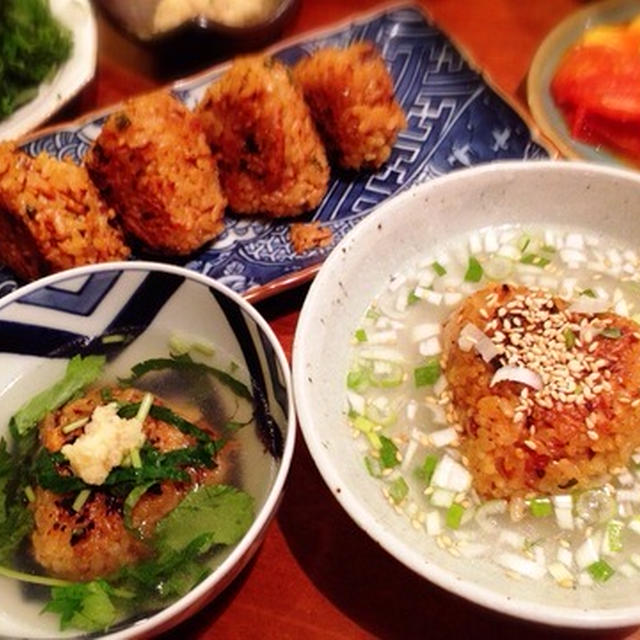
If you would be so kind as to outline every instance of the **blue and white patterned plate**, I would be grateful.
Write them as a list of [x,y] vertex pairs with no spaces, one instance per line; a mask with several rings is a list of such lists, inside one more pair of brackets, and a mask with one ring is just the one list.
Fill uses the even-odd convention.
[[[459,168],[501,159],[534,159],[548,157],[548,152],[535,141],[526,123],[486,82],[484,78],[467,63],[445,34],[432,25],[417,6],[389,8],[275,48],[271,52],[286,63],[293,64],[302,56],[327,45],[343,46],[361,39],[373,41],[381,51],[394,80],[396,95],[407,115],[408,128],[400,134],[389,161],[376,173],[349,173],[334,171],[325,197],[317,209],[297,220],[318,220],[333,231],[333,245],[299,255],[294,252],[289,239],[290,221],[228,216],[223,234],[185,266],[213,277],[254,301],[309,278],[339,240],[378,205],[408,187]],[[79,163],[99,132],[106,113],[100,113],[31,138],[23,146],[31,155],[43,150],[58,157],[68,155]],[[174,93],[192,108],[197,103],[210,83],[216,80],[228,66],[224,65],[174,85]],[[8,269],[0,270],[0,294],[15,288],[15,281]]]

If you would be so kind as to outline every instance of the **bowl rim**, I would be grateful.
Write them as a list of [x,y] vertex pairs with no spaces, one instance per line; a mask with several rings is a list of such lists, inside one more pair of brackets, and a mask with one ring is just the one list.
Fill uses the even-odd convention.
[[[228,297],[247,313],[268,339],[280,367],[287,394],[287,431],[285,435],[283,451],[272,485],[250,528],[220,565],[214,569],[210,575],[183,596],[163,609],[149,616],[129,624],[126,628],[107,633],[99,637],[111,640],[121,640],[141,636],[148,637],[159,631],[166,631],[191,615],[189,608],[204,606],[207,593],[220,583],[226,588],[235,575],[234,570],[243,567],[246,561],[257,549],[256,543],[261,541],[261,536],[277,511],[292,460],[296,436],[296,418],[289,364],[281,344],[271,327],[254,306],[228,287],[208,276],[179,266],[148,261],[128,262],[124,260],[72,268],[50,275],[18,288],[0,299],[0,310],[34,291],[61,281],[109,271],[134,271],[163,272],[176,275],[214,289]],[[185,618],[179,617],[187,611]]]
[[563,171],[569,174],[583,173],[634,182],[640,192],[640,174],[625,168],[594,164],[585,161],[539,160],[528,162],[515,160],[495,162],[462,169],[414,186],[382,204],[346,235],[334,249],[321,267],[306,296],[297,325],[292,348],[292,374],[294,397],[300,430],[316,466],[332,494],[355,523],[388,553],[417,574],[453,594],[492,610],[521,619],[548,625],[585,629],[602,629],[632,625],[640,623],[640,606],[611,609],[589,609],[528,602],[500,595],[488,587],[469,583],[425,557],[398,538],[392,529],[380,526],[376,519],[360,502],[350,487],[342,481],[341,471],[335,464],[316,424],[310,405],[310,397],[313,392],[304,367],[309,360],[306,335],[313,335],[313,321],[320,301],[328,299],[323,290],[332,283],[333,267],[349,253],[348,248],[361,237],[374,232],[390,210],[401,210],[404,204],[414,199],[417,194],[427,194],[445,184],[460,182],[478,176],[506,173],[515,174],[536,171]]

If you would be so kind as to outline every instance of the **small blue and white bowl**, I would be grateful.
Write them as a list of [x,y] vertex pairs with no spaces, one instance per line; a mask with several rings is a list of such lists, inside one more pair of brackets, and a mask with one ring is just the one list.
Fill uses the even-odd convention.
[[[179,623],[204,605],[224,589],[246,564],[257,549],[278,506],[293,452],[295,433],[295,421],[288,363],[276,336],[258,312],[240,296],[212,279],[180,267],[146,262],[121,262],[83,267],[56,274],[32,283],[0,299],[0,436],[7,436],[9,418],[21,404],[62,376],[69,358],[77,354],[102,353],[106,356],[110,374],[126,375],[132,365],[144,359],[167,354],[170,335],[192,336],[211,344],[230,362],[236,363],[249,374],[255,394],[262,394],[269,415],[271,451],[254,437],[259,454],[270,457],[265,476],[251,481],[265,488],[256,502],[255,520],[246,534],[223,558],[207,578],[179,600],[157,613],[114,627],[106,637],[116,639],[154,635]],[[40,614],[42,603],[26,602],[16,581],[0,577],[0,636],[15,638],[69,637],[69,633],[60,633],[58,617],[52,614]]]

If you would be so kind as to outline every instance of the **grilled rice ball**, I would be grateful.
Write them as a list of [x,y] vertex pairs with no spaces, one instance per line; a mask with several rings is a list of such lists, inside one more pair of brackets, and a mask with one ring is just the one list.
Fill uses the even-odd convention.
[[[485,498],[507,498],[589,488],[602,485],[612,470],[626,465],[635,448],[640,446],[640,432],[637,428],[640,412],[636,399],[640,397],[640,342],[637,323],[610,312],[590,316],[568,311],[569,303],[560,298],[521,286],[495,284],[474,293],[454,313],[445,325],[443,347],[444,369],[452,396],[452,407],[462,428],[461,453],[466,457],[476,491]],[[469,322],[503,346],[505,354],[486,363],[475,349],[464,350],[459,344],[460,333]],[[517,382],[506,380],[491,384],[495,372],[508,358],[517,363],[523,358],[534,363],[528,366],[541,376],[542,386],[538,391]],[[573,325],[575,343],[567,343],[566,332]],[[614,333],[615,339],[607,337],[606,327]]]
[[328,148],[334,153],[339,164],[347,169],[377,168],[387,161],[399,131],[406,126],[406,119],[402,109],[394,98],[393,83],[384,62],[372,43],[360,42],[343,49],[327,48],[319,50],[309,57],[301,60],[294,68],[294,77],[301,87],[314,119]]
[[127,233],[136,238],[147,251],[160,254],[187,255],[215,237],[223,230],[223,217],[226,201],[220,189],[217,170],[198,119],[179,101],[163,90],[129,100],[122,109],[108,118],[85,160],[90,175],[106,200],[117,212]]
[[[84,581],[106,576],[127,565],[134,564],[150,556],[153,552],[148,542],[153,533],[157,522],[177,506],[194,484],[211,484],[223,482],[230,471],[229,456],[233,454],[233,448],[228,445],[215,457],[217,465],[214,469],[202,468],[188,470],[191,482],[164,481],[150,488],[139,500],[132,511],[132,524],[142,534],[140,539],[125,527],[123,515],[123,498],[112,496],[96,487],[78,513],[72,507],[76,494],[57,494],[37,486],[35,492],[35,499],[32,505],[35,527],[31,537],[32,554],[36,561],[53,576],[76,581]],[[81,434],[81,429],[65,434],[61,427],[82,418],[90,416],[95,408],[104,403],[98,390],[92,390],[82,397],[68,403],[60,409],[47,415],[40,425],[40,439],[44,447],[52,452],[58,451]],[[171,425],[148,416],[145,420],[143,429],[149,443],[161,453],[194,445],[194,439]],[[134,389],[112,388],[112,399],[125,403],[139,402],[144,394]],[[209,427],[197,416],[180,413],[205,430]],[[153,404],[163,404],[157,397]]]
[[85,169],[74,164],[69,160],[60,161],[43,152],[34,158],[21,151],[12,143],[2,143],[0,147],[0,261],[9,267],[22,279],[31,280],[53,272],[86,264],[125,259],[130,252],[115,221],[115,213],[102,202]]
[[287,68],[276,60],[259,56],[237,58],[227,73],[209,88],[197,110],[204,127],[207,139],[218,160],[222,184],[232,210],[241,214],[263,213],[274,217],[298,215],[317,206],[326,192],[329,170],[325,151],[300,91],[294,84]]

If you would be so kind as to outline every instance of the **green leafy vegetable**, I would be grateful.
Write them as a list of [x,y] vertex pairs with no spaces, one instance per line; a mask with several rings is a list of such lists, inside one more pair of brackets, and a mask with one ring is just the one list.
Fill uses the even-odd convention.
[[[155,533],[156,544],[160,550],[183,551],[195,537],[205,534],[210,535],[210,544],[234,544],[243,536],[253,521],[253,498],[246,493],[230,486],[222,485],[202,486],[189,493],[176,508],[158,522]],[[200,552],[207,551],[207,547]]]
[[606,338],[611,339],[618,339],[622,337],[622,332],[620,328],[616,327],[607,327],[601,331],[600,335]]
[[473,256],[469,256],[468,264],[464,279],[467,282],[479,282],[482,278],[484,272],[483,268],[478,260]]
[[446,513],[445,520],[447,527],[453,529],[457,529],[460,527],[461,521],[465,511],[465,508],[461,505],[457,503],[452,503],[449,507]]
[[131,370],[131,377],[124,379],[120,379],[122,384],[130,385],[139,378],[149,372],[170,369],[181,371],[192,371],[199,374],[209,374],[215,377],[223,384],[229,388],[238,396],[250,400],[254,399],[248,387],[226,372],[216,368],[195,361],[187,354],[182,354],[171,358],[157,358],[144,361],[133,366]]
[[45,611],[60,614],[60,630],[71,628],[81,629],[89,632],[105,630],[117,619],[117,611],[111,599],[114,593],[113,589],[105,580],[95,580],[87,583],[76,583],[61,587],[52,587],[52,598],[42,610]]
[[72,47],[71,33],[56,21],[52,15],[46,0],[3,0],[0,4],[0,120],[11,114],[14,110],[35,96],[39,84],[55,71],[58,66],[69,57]]
[[93,382],[101,375],[106,357],[93,355],[88,357],[75,356],[69,361],[63,378],[45,390],[35,396],[18,410],[15,415],[11,418],[10,425],[13,433],[18,437],[22,436],[35,427],[40,420],[48,413],[57,409],[75,396],[87,386]]
[[362,328],[360,328],[355,331],[355,339],[359,342],[366,342],[367,340],[367,335],[366,331]]
[[604,560],[599,560],[587,566],[587,570],[596,581],[603,582],[607,581],[616,571]]
[[551,515],[553,512],[553,508],[550,499],[545,497],[539,497],[531,500],[530,504],[530,508],[531,512],[534,517],[545,517]]
[[438,457],[433,454],[428,454],[426,457],[422,466],[416,469],[416,474],[419,479],[423,480],[426,484],[430,484],[433,474],[438,463]]

